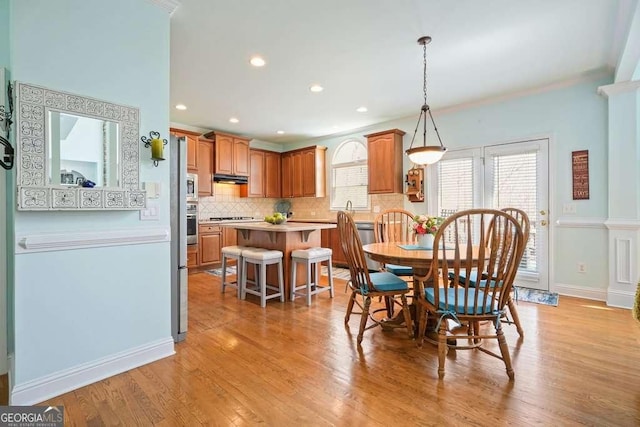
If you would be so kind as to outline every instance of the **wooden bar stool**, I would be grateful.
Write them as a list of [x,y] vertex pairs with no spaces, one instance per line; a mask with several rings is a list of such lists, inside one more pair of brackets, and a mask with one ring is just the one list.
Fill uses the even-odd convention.
[[[301,249],[292,251],[291,280],[291,300],[293,301],[296,295],[302,296],[306,296],[307,306],[311,306],[311,296],[328,290],[332,299],[334,294],[332,271],[332,250],[329,248],[316,247],[308,249]],[[306,265],[306,283],[302,285],[296,286],[296,273],[298,263],[302,263]],[[327,261],[329,286],[320,286],[320,279],[321,263]],[[312,282],[312,269],[314,269],[314,279]]]
[[[243,274],[241,280],[241,299],[245,301],[247,293],[260,297],[261,307],[265,307],[268,299],[280,297],[281,302],[285,301],[283,273],[283,252],[276,250],[269,250],[258,248],[249,248],[242,251],[242,268],[243,272],[247,272],[247,262],[255,265],[258,270],[255,280],[258,289],[251,289],[247,288],[247,273]],[[278,287],[267,284],[266,277],[266,273],[267,265],[277,264],[278,274]],[[274,292],[270,294],[267,293],[268,290]]]

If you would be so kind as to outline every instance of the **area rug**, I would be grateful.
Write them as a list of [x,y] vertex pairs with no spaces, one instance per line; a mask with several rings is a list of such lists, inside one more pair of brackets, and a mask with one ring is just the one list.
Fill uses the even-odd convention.
[[[346,280],[350,280],[350,274],[348,269],[341,268],[337,267],[332,268],[333,277],[339,279]],[[219,268],[214,269],[206,270],[206,273],[216,276],[222,276],[222,270],[223,269]],[[236,266],[231,266],[227,268],[227,275],[236,275]],[[323,276],[327,276],[328,272],[327,267],[323,265],[322,267],[321,274]]]
[[541,304],[554,306],[558,306],[559,295],[557,293],[521,287],[514,287],[515,291],[515,298],[516,302],[519,301],[529,302]]

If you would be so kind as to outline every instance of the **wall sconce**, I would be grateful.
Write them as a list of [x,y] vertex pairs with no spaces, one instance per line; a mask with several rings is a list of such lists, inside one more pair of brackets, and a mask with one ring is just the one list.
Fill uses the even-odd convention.
[[165,160],[163,156],[163,147],[169,142],[165,139],[160,139],[160,133],[152,130],[149,134],[150,139],[143,135],[141,139],[146,148],[151,147],[151,158],[155,167],[158,167],[159,161]]

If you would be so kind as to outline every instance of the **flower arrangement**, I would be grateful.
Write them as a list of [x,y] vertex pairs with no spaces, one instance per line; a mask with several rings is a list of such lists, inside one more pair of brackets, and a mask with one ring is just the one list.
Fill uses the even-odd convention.
[[445,218],[432,216],[422,215],[415,215],[413,218],[412,230],[418,235],[432,234],[433,235],[436,233],[439,227],[443,222]]

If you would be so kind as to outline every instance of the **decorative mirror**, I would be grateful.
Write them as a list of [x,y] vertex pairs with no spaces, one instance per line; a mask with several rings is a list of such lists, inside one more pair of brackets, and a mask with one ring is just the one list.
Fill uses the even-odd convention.
[[118,210],[143,209],[146,205],[146,191],[140,190],[139,173],[139,109],[23,83],[16,82],[16,92],[18,164],[17,172],[18,210]]

